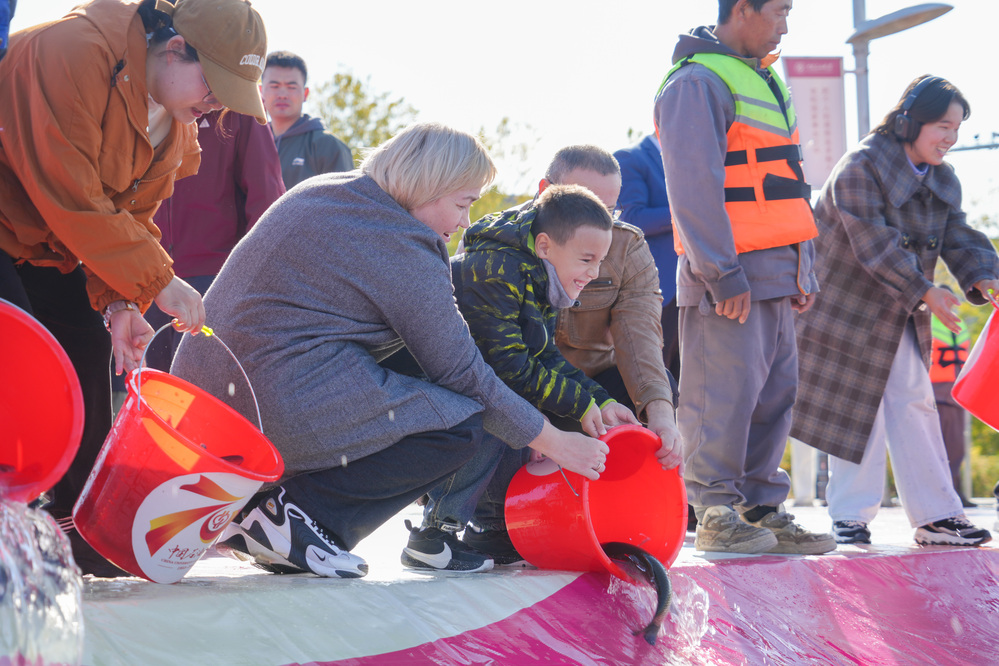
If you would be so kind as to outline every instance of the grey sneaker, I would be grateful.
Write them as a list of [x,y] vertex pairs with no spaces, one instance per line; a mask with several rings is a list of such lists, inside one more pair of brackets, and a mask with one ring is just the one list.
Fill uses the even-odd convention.
[[780,505],[776,511],[768,513],[759,520],[748,524],[771,530],[777,540],[776,545],[768,551],[769,553],[814,555],[829,552],[836,549],[837,544],[835,538],[832,534],[811,532],[794,523],[794,516],[784,511],[784,506]]
[[771,530],[751,525],[742,520],[737,512],[730,506],[722,505],[707,507],[702,518],[696,527],[695,549],[708,552],[722,552],[751,554],[768,552],[778,544],[778,539]]

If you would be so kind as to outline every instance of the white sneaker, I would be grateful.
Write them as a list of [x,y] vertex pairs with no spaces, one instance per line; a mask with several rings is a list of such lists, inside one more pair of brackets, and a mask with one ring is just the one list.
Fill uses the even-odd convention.
[[337,546],[322,527],[295,504],[284,500],[285,490],[279,486],[270,491],[242,521],[230,524],[220,537],[217,547],[219,551],[273,573],[311,573],[326,577],[353,578],[362,577],[368,573],[368,565],[363,559]]
[[991,541],[992,537],[990,532],[983,528],[979,528],[962,515],[933,522],[920,527],[915,531],[914,539],[918,545],[942,545],[977,546]]

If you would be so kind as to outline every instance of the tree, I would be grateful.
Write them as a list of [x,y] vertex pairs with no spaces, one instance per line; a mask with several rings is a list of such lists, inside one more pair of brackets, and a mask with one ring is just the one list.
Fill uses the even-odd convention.
[[331,80],[318,86],[317,91],[319,114],[330,132],[346,143],[354,153],[356,165],[363,159],[363,149],[378,146],[416,119],[417,111],[402,98],[390,99],[389,93],[375,93],[371,90],[370,77],[362,81],[349,72],[337,72]]
[[[417,118],[418,111],[401,98],[391,99],[388,93],[372,93],[369,78],[362,81],[349,72],[339,72],[329,81],[317,86],[318,112],[330,132],[345,142],[354,152],[356,165],[363,159],[363,149],[380,145]],[[516,128],[505,116],[492,133],[480,128],[479,137],[500,169],[515,171],[518,180],[523,180],[527,173],[527,160],[532,148],[539,140],[536,132],[528,125]],[[506,209],[531,198],[531,194],[510,195],[493,185],[472,207],[470,217],[473,222],[490,213]],[[456,234],[448,245],[452,255],[462,234]],[[515,131],[520,136],[527,136],[528,140],[512,140]]]

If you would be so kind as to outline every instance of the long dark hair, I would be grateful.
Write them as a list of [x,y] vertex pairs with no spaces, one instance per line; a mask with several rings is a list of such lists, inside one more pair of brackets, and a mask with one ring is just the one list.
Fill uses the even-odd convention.
[[[938,121],[946,114],[952,102],[957,101],[963,108],[963,120],[968,120],[971,112],[969,103],[957,87],[945,79],[934,77],[935,81],[930,82],[911,103],[907,113],[908,117],[920,127],[924,124]],[[896,105],[872,131],[872,133],[895,137],[901,142],[905,139],[897,136],[895,130],[897,117],[905,113],[904,107],[907,99],[915,88],[923,81],[931,77],[927,74],[918,77],[909,84]],[[918,137],[918,128],[914,134]]]

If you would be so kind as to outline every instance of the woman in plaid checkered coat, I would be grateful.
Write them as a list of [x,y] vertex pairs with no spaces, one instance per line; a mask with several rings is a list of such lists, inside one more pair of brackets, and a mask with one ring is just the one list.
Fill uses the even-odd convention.
[[816,243],[816,272],[821,290],[811,311],[799,315],[796,328],[801,379],[791,435],[830,454],[830,483],[826,494],[838,543],[870,543],[869,524],[881,503],[888,451],[902,504],[921,544],[979,545],[992,536],[968,522],[952,485],[928,373],[931,346],[930,313],[957,331],[956,296],[933,285],[934,267],[942,259],[972,303],[983,304],[999,291],[999,259],[988,237],[969,226],[961,209],[961,186],[952,168],[942,160],[957,138],[959,125],[971,113],[967,101],[952,84],[938,77],[923,76],[912,82],[899,102],[876,129],[840,160],[824,187],[814,212],[820,233]]

